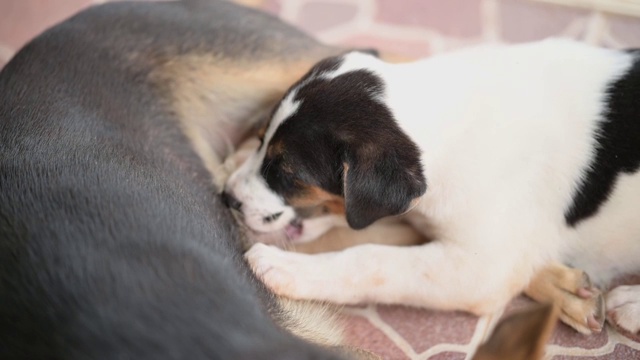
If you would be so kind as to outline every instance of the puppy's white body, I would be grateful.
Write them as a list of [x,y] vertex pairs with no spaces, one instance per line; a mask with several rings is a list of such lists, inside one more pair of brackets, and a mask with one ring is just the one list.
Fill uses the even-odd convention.
[[[418,220],[424,214],[435,227],[444,252],[462,254],[458,262],[447,256],[444,264],[425,258],[441,280],[461,290],[460,298],[492,298],[491,294],[502,296],[500,291],[505,281],[520,289],[525,286],[532,273],[550,260],[568,262],[590,274],[593,280],[602,285],[618,275],[640,269],[640,223],[637,219],[640,199],[640,176],[621,174],[611,195],[596,215],[588,218],[573,227],[568,225],[564,217],[594,155],[594,135],[603,117],[607,87],[630,68],[633,55],[585,46],[574,42],[554,40],[517,46],[479,48],[405,65],[371,64],[385,81],[386,99],[401,127],[421,148],[428,190],[410,217]],[[454,285],[460,273],[464,273],[467,284]],[[444,297],[438,306],[447,306],[450,298]]]
[[[334,78],[352,71],[365,70],[373,73],[383,82],[384,90],[376,99],[389,108],[403,131],[420,147],[427,189],[417,206],[405,216],[418,229],[425,228],[427,221],[436,241],[420,246],[403,248],[378,245],[357,246],[342,252],[312,256],[288,253],[258,244],[246,255],[254,268],[277,293],[299,298],[311,298],[346,303],[371,301],[432,307],[442,309],[461,309],[481,314],[496,311],[526,287],[534,274],[550,262],[564,262],[583,269],[602,286],[618,274],[640,270],[640,173],[619,173],[610,194],[594,214],[570,224],[566,216],[594,160],[598,145],[595,135],[605,118],[608,87],[629,71],[635,60],[632,53],[601,49],[565,40],[548,40],[537,43],[512,46],[488,46],[458,52],[408,64],[388,64],[365,54],[353,53],[346,55],[339,68],[318,76]],[[618,296],[616,303],[638,302],[639,289]],[[294,89],[282,103],[296,110]],[[627,327],[631,332],[640,330],[639,319]],[[275,127],[287,121],[285,113],[281,115]],[[264,213],[274,213],[280,209],[267,209]]]
[[[595,48],[569,41],[554,40],[517,46],[479,48],[405,65],[378,64],[386,89],[385,100],[403,129],[421,149],[428,190],[414,212],[424,214],[436,228],[440,238],[467,247],[478,246],[477,251],[491,254],[501,268],[514,269],[525,263],[533,269],[550,259],[568,260],[589,273],[601,284],[614,276],[640,268],[640,221],[633,220],[638,216],[640,196],[640,176],[621,174],[611,195],[596,215],[579,222],[576,227],[568,226],[564,216],[593,158],[596,145],[593,136],[604,116],[607,87],[631,67],[633,55]],[[487,265],[474,267],[479,272]]]

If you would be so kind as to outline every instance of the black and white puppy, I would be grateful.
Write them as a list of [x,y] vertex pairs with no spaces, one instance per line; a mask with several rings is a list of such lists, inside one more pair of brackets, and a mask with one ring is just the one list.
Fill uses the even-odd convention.
[[[587,270],[596,284],[603,285],[618,275],[640,269],[640,175],[640,52],[602,49],[563,39],[550,39],[541,42],[509,46],[482,46],[407,64],[388,64],[373,56],[355,52],[322,61],[288,92],[274,113],[259,149],[230,177],[226,189],[244,215],[247,226],[259,232],[286,232],[297,237],[306,231],[304,218],[319,215],[314,224],[332,214],[345,214],[348,225],[359,230],[384,217],[403,214],[405,219],[436,240],[414,248],[363,244],[341,252],[313,255],[291,253],[258,243],[245,256],[269,287],[281,295],[302,299],[317,299],[350,304],[363,302],[398,303],[442,309],[460,309],[483,315],[497,310],[528,285],[534,275],[550,264],[563,263]],[[636,334],[640,329],[640,287],[614,289],[608,296],[608,311],[622,328]],[[599,331],[601,325],[591,323],[582,332]],[[326,228],[313,230],[314,234],[322,233]]]

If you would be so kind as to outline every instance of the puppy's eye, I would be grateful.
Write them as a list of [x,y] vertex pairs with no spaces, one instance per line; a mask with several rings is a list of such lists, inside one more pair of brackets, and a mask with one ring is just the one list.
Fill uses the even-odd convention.
[[284,212],[279,212],[274,214],[273,214],[263,218],[263,221],[266,223],[270,223],[277,220],[283,213]]

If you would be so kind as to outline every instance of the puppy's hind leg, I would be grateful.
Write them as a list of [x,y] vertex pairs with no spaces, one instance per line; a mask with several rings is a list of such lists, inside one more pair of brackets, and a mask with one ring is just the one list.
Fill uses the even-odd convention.
[[343,325],[339,316],[340,307],[335,305],[324,303],[309,301],[293,300],[281,297],[279,299],[280,311],[274,317],[282,327],[299,337],[311,342],[333,350],[344,355],[349,359],[356,360],[380,360],[379,356],[364,350],[355,348],[345,344],[343,333]]
[[278,301],[281,310],[274,316],[280,325],[291,332],[304,339],[317,344],[329,347],[337,347],[343,344],[343,329],[337,314],[339,309],[337,306],[318,302],[294,300],[280,297]]
[[287,247],[288,250],[302,253],[311,254],[336,251],[340,251],[354,246],[366,244],[382,244],[398,246],[409,246],[423,244],[428,240],[410,225],[395,219],[383,219],[362,230],[354,230],[346,226],[337,226],[313,241],[296,244],[292,244],[291,247]]
[[640,342],[640,285],[632,286],[619,286],[615,288],[607,294],[607,314],[608,322],[614,326],[620,332],[638,342]]
[[559,315],[561,320],[581,333],[586,334],[598,333],[602,330],[605,318],[604,313],[604,299],[602,293],[592,285],[587,274],[583,270],[573,269],[558,263],[553,263],[541,270],[533,279],[525,291],[527,295],[538,302],[547,303],[555,303],[560,309]]

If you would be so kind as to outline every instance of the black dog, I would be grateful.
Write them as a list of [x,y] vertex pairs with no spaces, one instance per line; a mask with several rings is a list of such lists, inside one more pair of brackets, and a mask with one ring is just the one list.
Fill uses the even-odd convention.
[[281,324],[299,328],[300,322],[256,279],[242,258],[241,233],[217,194],[215,174],[225,153],[224,141],[237,142],[260,121],[289,86],[321,58],[336,52],[269,16],[222,1],[182,3],[117,3],[91,8],[44,33],[22,49],[0,74],[0,359],[326,359],[339,357],[283,330]]

